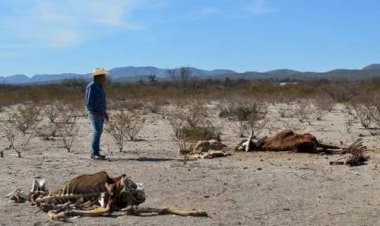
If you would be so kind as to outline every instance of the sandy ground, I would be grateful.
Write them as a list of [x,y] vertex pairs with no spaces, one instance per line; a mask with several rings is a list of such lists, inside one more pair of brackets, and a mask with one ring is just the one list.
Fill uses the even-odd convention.
[[[92,173],[104,169],[113,177],[124,173],[133,177],[135,181],[144,183],[146,189],[147,199],[143,206],[156,207],[173,207],[183,209],[199,209],[208,211],[210,217],[202,218],[170,216],[138,217],[115,214],[111,217],[81,218],[72,219],[73,225],[234,225],[380,225],[380,153],[379,136],[371,136],[369,131],[362,129],[357,121],[353,126],[351,132],[347,132],[344,125],[343,109],[338,107],[330,113],[326,113],[322,120],[298,127],[300,131],[311,132],[326,143],[347,145],[360,136],[364,136],[364,143],[374,150],[369,153],[371,158],[367,165],[358,167],[338,166],[330,166],[328,162],[341,156],[334,156],[290,153],[238,153],[226,158],[192,161],[185,164],[178,160],[177,145],[172,138],[171,129],[165,116],[154,114],[147,115],[147,123],[140,136],[144,141],[126,143],[126,153],[120,153],[108,135],[102,138],[102,148],[106,154],[112,153],[110,162],[96,162],[89,160],[89,149],[90,129],[86,118],[79,119],[82,125],[78,138],[75,142],[73,153],[67,153],[58,141],[44,141],[39,138],[34,139],[29,151],[22,158],[18,158],[10,151],[5,151],[5,158],[0,159],[0,225],[59,225],[64,223],[47,221],[47,215],[41,212],[36,213],[37,209],[28,203],[17,204],[3,197],[18,187],[28,191],[33,177],[40,176],[47,178],[48,187],[52,190],[71,178],[84,173]],[[230,151],[240,140],[229,122],[213,117],[214,121],[222,128],[222,139]],[[270,131],[272,134],[286,125],[300,123],[294,118],[280,119],[273,106],[269,115],[277,130]],[[5,148],[7,144],[4,138],[0,138],[0,148]],[[0,116],[4,117],[7,112],[2,112]]]

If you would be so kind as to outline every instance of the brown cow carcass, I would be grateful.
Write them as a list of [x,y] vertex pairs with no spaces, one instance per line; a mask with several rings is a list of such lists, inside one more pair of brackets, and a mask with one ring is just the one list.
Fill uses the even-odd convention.
[[309,133],[302,134],[298,134],[290,130],[286,130],[279,133],[272,137],[265,137],[261,139],[256,140],[253,136],[253,130],[247,140],[241,141],[235,150],[238,151],[289,151],[307,153],[321,153],[319,152],[331,153],[335,150],[340,150],[340,147],[324,144],[318,141],[315,136]]

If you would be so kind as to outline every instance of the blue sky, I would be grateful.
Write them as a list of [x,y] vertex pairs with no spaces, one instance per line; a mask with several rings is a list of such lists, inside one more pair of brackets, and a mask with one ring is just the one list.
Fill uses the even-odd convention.
[[190,66],[206,69],[224,68],[239,71],[265,71],[274,69],[287,68],[305,71],[325,71],[337,68],[360,68],[372,63],[380,63],[380,1],[376,0],[11,0],[0,0],[0,76],[19,74],[26,74],[30,76],[36,74],[69,72],[86,73],[99,66],[110,68],[121,66],[152,66],[168,68]]

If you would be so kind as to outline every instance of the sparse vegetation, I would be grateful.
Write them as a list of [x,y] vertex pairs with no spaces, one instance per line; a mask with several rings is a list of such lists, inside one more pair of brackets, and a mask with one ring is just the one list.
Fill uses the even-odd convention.
[[120,152],[122,152],[127,139],[135,140],[137,136],[141,130],[144,124],[144,119],[136,113],[128,112],[123,110],[119,110],[119,111],[110,115],[111,120],[106,124],[105,130],[112,138],[118,146]]
[[204,104],[204,103],[199,102],[188,106],[185,108],[179,108],[170,113],[169,120],[174,133],[175,138],[179,142],[180,150],[186,147],[186,142],[194,142],[199,140],[220,139],[220,131],[212,123],[208,118],[208,111]]
[[374,121],[374,117],[376,114],[377,109],[373,106],[368,104],[354,104],[353,107],[356,114],[356,115],[360,121],[361,125],[366,129],[368,129]]
[[355,82],[343,82],[339,85],[330,84],[324,87],[324,91],[334,100],[337,102],[344,103],[351,101],[352,99],[360,94],[358,84]]
[[79,130],[79,125],[75,122],[71,122],[73,123],[62,123],[62,127],[60,129],[60,134],[62,138],[63,147],[69,152],[71,152],[73,145],[74,142]]
[[3,134],[9,144],[10,149],[14,150],[17,154],[18,158],[23,156],[20,154],[28,150],[30,142],[36,135],[38,128],[39,123],[41,119],[40,115],[41,109],[33,104],[26,104],[28,105],[18,106],[15,112],[9,116],[2,126],[3,128]]
[[267,122],[265,119],[267,112],[267,106],[263,103],[247,100],[234,100],[226,103],[222,106],[219,115],[221,117],[226,117],[231,120],[236,121],[236,125],[238,129],[239,135],[242,137],[249,134],[252,130],[257,133],[261,131],[265,126]]
[[313,114],[315,111],[309,100],[302,99],[298,101],[297,102],[295,105],[294,113],[296,117],[301,123],[305,123],[306,121],[310,126],[313,120],[313,116],[316,114]]

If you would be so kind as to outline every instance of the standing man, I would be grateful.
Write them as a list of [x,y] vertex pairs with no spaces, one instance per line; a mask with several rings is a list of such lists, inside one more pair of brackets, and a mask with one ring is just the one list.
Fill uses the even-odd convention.
[[93,81],[88,84],[86,88],[85,100],[87,113],[93,130],[91,145],[91,159],[96,160],[105,160],[106,158],[105,156],[100,154],[100,138],[103,130],[103,126],[104,120],[108,120],[108,116],[106,112],[106,96],[103,88],[106,80],[106,76],[108,76],[109,72],[103,68],[96,68],[92,73]]

